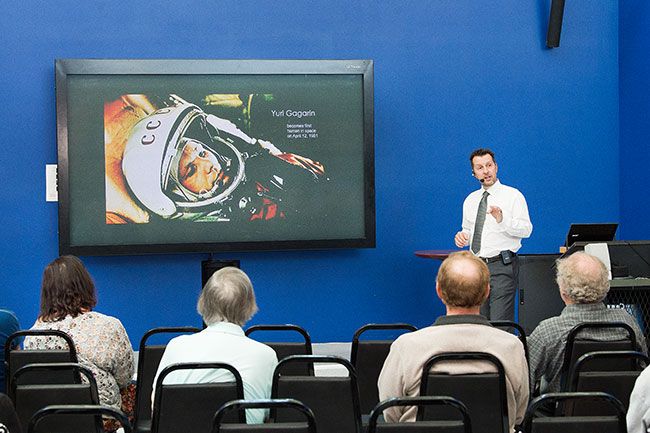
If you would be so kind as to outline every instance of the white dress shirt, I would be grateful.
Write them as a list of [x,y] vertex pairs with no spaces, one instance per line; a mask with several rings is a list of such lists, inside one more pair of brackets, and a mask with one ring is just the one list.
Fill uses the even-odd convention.
[[[497,256],[501,251],[508,250],[516,252],[521,248],[521,238],[528,238],[532,232],[532,227],[525,198],[521,192],[514,188],[502,184],[497,180],[491,187],[487,188],[489,195],[487,201],[487,213],[482,233],[481,248],[477,255],[486,258]],[[462,231],[468,234],[470,241],[473,237],[473,232],[479,204],[485,189],[482,188],[471,193],[465,200],[463,204],[463,214]],[[502,210],[503,216],[502,222],[498,224],[494,217],[488,213],[491,206],[497,206]]]
[[[235,324],[226,322],[220,322],[209,326],[201,332],[176,337],[169,342],[163,355],[154,380],[154,389],[159,374],[167,366],[177,363],[202,362],[220,362],[229,364],[236,368],[242,377],[245,399],[270,399],[273,373],[278,361],[275,351],[266,345],[246,337],[241,327]],[[185,370],[173,372],[164,379],[164,384],[176,384],[222,382],[232,380],[232,374],[222,369],[218,370],[201,369],[203,370]],[[247,423],[262,423],[268,411],[257,409],[246,411]]]
[[637,379],[630,397],[629,408],[626,415],[627,423],[627,429],[629,433],[646,433],[648,425],[650,427],[650,368],[646,368]]

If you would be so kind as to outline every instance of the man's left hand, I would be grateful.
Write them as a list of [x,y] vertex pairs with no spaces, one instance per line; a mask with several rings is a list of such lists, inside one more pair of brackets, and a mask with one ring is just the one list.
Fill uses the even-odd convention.
[[503,215],[502,211],[499,207],[495,206],[490,206],[488,213],[492,215],[498,223],[501,223],[503,219]]

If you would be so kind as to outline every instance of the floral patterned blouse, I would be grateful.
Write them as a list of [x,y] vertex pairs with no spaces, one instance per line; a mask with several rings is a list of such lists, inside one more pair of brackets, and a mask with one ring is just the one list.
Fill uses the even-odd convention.
[[[37,320],[32,329],[51,329],[60,330],[70,335],[75,345],[79,362],[91,370],[96,380],[98,387],[100,403],[119,408],[121,403],[120,389],[125,388],[133,376],[134,368],[134,357],[132,347],[123,325],[118,319],[95,312],[87,312],[75,317],[67,316],[60,321],[44,322]],[[64,349],[68,347],[63,340],[54,336],[25,337],[24,349]]]

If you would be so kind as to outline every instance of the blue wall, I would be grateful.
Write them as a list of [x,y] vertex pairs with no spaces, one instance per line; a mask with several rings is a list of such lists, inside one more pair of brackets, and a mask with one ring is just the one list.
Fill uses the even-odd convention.
[[[437,263],[413,256],[415,250],[453,247],[452,236],[460,226],[462,200],[476,187],[467,158],[473,148],[486,145],[496,150],[502,182],[516,186],[527,196],[534,227],[533,237],[525,242],[523,253],[556,252],[571,221],[615,221],[620,219],[619,143],[618,1],[572,2],[567,5],[560,49],[549,50],[544,47],[549,1],[403,0],[327,0],[310,2],[265,0],[130,1],[115,7],[115,2],[47,2],[31,0],[5,0],[0,20],[3,35],[0,121],[0,135],[8,150],[0,160],[4,180],[1,200],[3,266],[0,304],[16,311],[24,327],[30,327],[37,313],[42,268],[57,255],[57,206],[45,201],[44,164],[56,162],[54,78],[53,63],[58,58],[371,58],[375,63],[377,249],[363,250],[216,254],[217,258],[239,258],[255,284],[260,309],[254,323],[293,322],[307,327],[315,341],[349,341],[354,330],[366,322],[408,321],[420,327],[430,323],[444,310],[432,291]],[[100,290],[98,310],[121,318],[135,346],[146,329],[159,325],[200,323],[194,307],[200,284],[200,262],[206,254],[121,257],[83,257]],[[633,183],[631,191],[643,191]]]
[[650,3],[644,0],[620,1],[620,61],[620,131],[621,165],[621,219],[624,231],[623,236],[628,239],[650,239],[650,194],[647,190],[648,176],[650,165],[650,104],[650,46]]

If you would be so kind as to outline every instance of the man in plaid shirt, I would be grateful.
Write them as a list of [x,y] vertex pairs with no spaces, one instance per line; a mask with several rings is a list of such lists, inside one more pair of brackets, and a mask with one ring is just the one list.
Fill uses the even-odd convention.
[[[647,354],[647,348],[643,334],[634,318],[626,310],[607,308],[603,301],[609,290],[609,280],[607,268],[599,259],[583,252],[577,252],[566,258],[557,261],[557,281],[560,295],[566,306],[560,315],[542,321],[528,338],[531,394],[536,384],[540,380],[540,392],[559,392],[561,387],[560,379],[567,337],[570,330],[578,324],[586,322],[623,322],[629,324],[635,332],[638,347]],[[623,330],[597,329],[580,333],[581,337],[597,340],[617,340],[625,338],[626,334]]]

